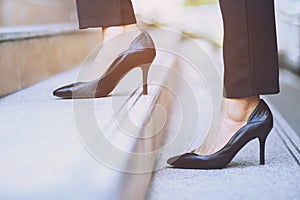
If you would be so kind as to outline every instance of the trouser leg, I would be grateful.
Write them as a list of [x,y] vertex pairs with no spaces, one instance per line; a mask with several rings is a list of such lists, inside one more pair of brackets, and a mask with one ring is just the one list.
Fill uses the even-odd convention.
[[132,5],[131,0],[76,0],[77,10],[79,22],[79,26],[80,28],[103,27],[116,26],[132,24],[136,23],[136,19],[134,13]]
[[278,60],[277,47],[276,30],[274,12],[274,0],[219,0],[223,18],[224,30],[223,56],[224,58],[224,97],[231,98],[239,98],[263,94],[273,94],[279,92],[278,69]]

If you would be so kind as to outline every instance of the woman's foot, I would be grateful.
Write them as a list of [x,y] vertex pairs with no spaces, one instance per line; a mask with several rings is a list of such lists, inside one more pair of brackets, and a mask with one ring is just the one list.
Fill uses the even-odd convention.
[[128,49],[128,48],[131,43],[141,32],[136,23],[129,25],[118,26],[108,27],[102,27],[102,37],[99,43],[101,45],[101,49],[97,55],[91,67],[87,73],[84,77],[83,81],[89,81],[94,80],[98,78],[107,71],[110,64],[120,53]]
[[149,68],[153,61],[156,55],[155,45],[151,37],[148,33],[144,31],[132,42],[127,51],[125,51],[118,56],[112,63],[106,72],[101,76],[93,81],[73,83],[59,88],[54,91],[53,94],[55,96],[68,99],[88,98],[92,98],[105,97],[117,86],[119,82],[128,72],[134,68],[140,67],[142,71],[143,87],[143,94],[147,95],[147,80]]
[[126,32],[137,30],[139,30],[137,24],[133,24],[129,25],[118,26],[108,27],[103,27],[102,30],[102,42],[104,43],[109,40]]
[[[236,128],[231,128],[231,125],[228,125],[229,128],[225,128],[226,132],[222,130],[219,130],[225,137],[219,136],[214,145],[211,145],[210,150],[211,155],[199,155],[194,152],[185,153],[181,155],[174,156],[168,159],[166,162],[176,168],[193,169],[221,169],[226,167],[232,160],[239,151],[249,142],[257,138],[259,142],[260,160],[260,164],[263,165],[265,164],[265,146],[266,140],[269,134],[273,127],[273,118],[272,113],[267,104],[261,99],[258,104],[250,115],[248,119],[246,124],[233,135],[228,142],[225,141],[231,133],[230,131]],[[244,110],[242,117],[238,114],[232,115],[230,120],[229,118],[224,120],[233,121],[240,120],[244,115],[246,113],[251,109],[251,105],[255,104],[257,97],[244,100],[239,102],[229,102],[229,103],[225,101],[223,105],[233,104],[236,109],[233,113],[234,113],[238,110]],[[228,117],[228,108],[225,107],[224,116]],[[227,144],[222,148],[218,150],[217,145],[221,146],[225,143]],[[208,152],[203,152],[204,154]],[[206,143],[206,145],[210,143]],[[224,125],[220,126],[223,127]]]
[[260,101],[259,96],[251,96],[251,97],[232,99],[224,98],[222,104],[221,108],[220,113],[217,119],[213,124],[209,132],[204,141],[199,148],[193,151],[195,153],[201,155],[210,155],[218,151],[228,143],[228,142],[237,131],[247,123],[248,118]]

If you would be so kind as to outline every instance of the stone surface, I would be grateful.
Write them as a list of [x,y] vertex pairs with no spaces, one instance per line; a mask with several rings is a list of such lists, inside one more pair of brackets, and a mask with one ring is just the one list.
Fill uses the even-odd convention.
[[11,42],[6,42],[8,43],[0,43],[1,52],[0,55],[0,96],[4,94],[6,94],[12,91],[15,91],[21,88],[21,77],[19,55],[18,47]]
[[81,63],[86,58],[90,52],[98,43],[99,33],[95,32],[74,32],[71,34],[64,34],[48,36],[46,35],[29,39],[25,39],[12,41],[5,41],[0,43],[1,56],[0,65],[1,77],[0,96],[7,94],[30,85],[57,73],[63,71]]
[[55,24],[31,25],[17,26],[8,26],[0,27],[0,41],[5,42],[5,41],[16,40],[22,40],[30,38],[34,38],[38,37],[55,35],[62,34],[72,33],[78,29],[78,25],[75,23],[57,23]]
[[[121,164],[114,167],[98,160],[81,139],[90,132],[81,132],[80,125],[75,119],[74,101],[57,99],[52,96],[52,91],[56,88],[69,82],[73,82],[76,77],[77,69],[59,75],[0,99],[0,134],[1,138],[0,153],[1,162],[0,179],[0,199],[108,199],[127,199],[142,198],[148,186],[151,173],[134,174],[124,173],[117,168],[126,164],[128,157],[119,157],[111,152],[111,149],[104,146],[98,146],[104,156]],[[124,91],[120,96],[96,99],[91,102],[95,107],[92,111],[97,114],[99,126],[102,122],[111,120],[111,105],[114,98],[114,106],[119,107],[125,102],[117,100],[131,96]],[[103,131],[107,137],[112,136],[109,140],[117,144],[121,136],[121,129],[115,129],[115,125],[112,123]],[[122,141],[120,147],[132,151],[135,145],[134,141]],[[138,109],[146,109],[149,104],[146,100],[154,97],[150,95],[141,99],[143,105]],[[82,116],[78,121],[91,120],[90,116]],[[87,123],[83,130],[88,131],[92,130]],[[135,119],[143,119],[142,115],[136,115]],[[80,100],[83,104],[89,102],[88,100]],[[95,142],[102,142],[91,138]],[[135,101],[131,100],[129,106]],[[136,94],[131,97],[136,99]],[[133,84],[131,90],[135,89]],[[133,81],[137,85],[137,80]],[[153,93],[152,88],[149,93]],[[127,110],[127,106],[122,109]],[[105,120],[101,121],[104,116]]]
[[32,25],[49,24],[67,22],[74,22],[76,19],[76,7],[75,0],[63,0],[65,1],[57,0],[28,0],[22,1],[0,0],[0,26],[9,26]]
[[[172,55],[165,55],[160,51],[149,73],[149,95],[145,96],[141,95],[141,74],[139,69],[135,69],[125,76],[111,95],[105,98],[71,100],[59,99],[52,96],[52,91],[56,88],[71,82],[75,82],[86,69],[78,68],[59,74],[12,94],[0,98],[0,134],[1,138],[0,147],[1,168],[0,173],[0,199],[113,199],[143,199],[150,183],[151,171],[154,165],[156,153],[153,149],[159,147],[163,130],[160,122],[164,116],[156,107],[156,103],[163,105],[167,104],[164,98],[161,85],[167,80],[168,72],[174,61]],[[160,40],[166,40],[163,38],[155,38],[161,35],[153,33],[153,38]],[[92,60],[81,66],[91,65]]]

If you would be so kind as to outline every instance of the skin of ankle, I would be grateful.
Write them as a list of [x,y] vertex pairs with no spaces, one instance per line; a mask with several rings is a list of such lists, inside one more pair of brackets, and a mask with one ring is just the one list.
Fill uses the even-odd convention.
[[114,37],[124,33],[125,32],[138,29],[138,25],[136,24],[132,24],[128,25],[117,26],[107,27],[103,27],[102,30],[102,38],[103,42],[104,42]]
[[124,26],[124,32],[135,30],[139,29],[137,24],[132,24],[128,25],[124,25],[123,28]]
[[260,100],[259,96],[252,96],[250,97],[240,98],[236,99],[232,99],[224,98],[222,108],[224,112],[226,118],[231,121],[239,123],[247,121],[250,115],[258,104]]
[[124,27],[122,26],[113,26],[111,27],[103,27],[102,30],[102,40],[103,42],[108,40],[114,37],[123,33],[124,33]]
[[250,115],[258,104],[260,100],[259,96],[254,96],[250,97],[233,99],[224,98],[222,104],[218,120],[214,123],[212,127],[206,138],[199,148],[194,152],[202,155],[209,155],[216,152],[226,144],[230,139],[236,131],[246,124],[248,119]]

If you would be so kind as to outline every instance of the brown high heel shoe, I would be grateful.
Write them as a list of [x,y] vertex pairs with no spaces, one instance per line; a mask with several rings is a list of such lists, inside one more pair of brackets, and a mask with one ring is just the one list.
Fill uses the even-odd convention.
[[247,143],[256,138],[258,138],[260,145],[260,164],[263,165],[265,164],[265,145],[266,139],[270,132],[273,126],[273,117],[271,112],[268,106],[264,101],[265,100],[260,100],[260,102],[250,116],[248,120],[247,124],[237,131],[229,141],[222,149],[211,155],[204,155],[206,156],[199,155],[193,152],[184,154],[177,156],[168,159],[167,163],[177,168],[194,169],[218,169],[225,168],[231,161],[234,157]]
[[79,82],[70,84],[59,88],[54,91],[53,95],[58,97],[70,99],[87,98],[92,98],[105,97],[109,95],[112,90],[116,87],[119,82],[128,72],[136,67],[140,67],[142,69],[143,85],[143,94],[147,95],[147,82],[148,72],[151,65],[156,55],[155,45],[151,37],[148,33],[144,31],[131,43],[129,49],[120,54],[113,62],[110,66],[108,70],[99,78],[93,81],[87,82]]

